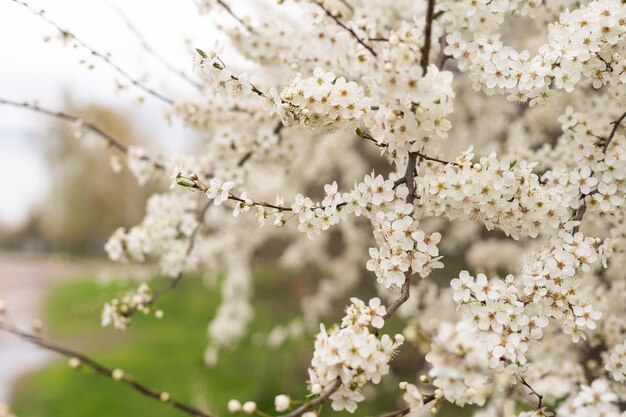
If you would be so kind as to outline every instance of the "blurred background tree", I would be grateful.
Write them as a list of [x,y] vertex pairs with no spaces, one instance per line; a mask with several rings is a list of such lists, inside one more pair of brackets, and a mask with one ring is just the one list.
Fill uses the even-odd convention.
[[[152,191],[151,184],[141,187],[124,166],[119,174],[113,171],[110,161],[98,140],[88,134],[80,140],[76,140],[74,126],[54,120],[42,119],[49,129],[45,138],[38,138],[37,144],[44,154],[50,178],[49,193],[32,212],[28,221],[19,229],[0,234],[0,246],[6,249],[54,252],[67,252],[77,255],[103,254],[103,243],[117,227],[134,225],[141,221],[146,200]],[[77,104],[67,97],[63,106],[67,113],[86,115],[87,120],[94,121],[107,132],[124,139],[128,145],[136,144],[140,141],[129,117],[119,110],[100,106],[96,104]]]

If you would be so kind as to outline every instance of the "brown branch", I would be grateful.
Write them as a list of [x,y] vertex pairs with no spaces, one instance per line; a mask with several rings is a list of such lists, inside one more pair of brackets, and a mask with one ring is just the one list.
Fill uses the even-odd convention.
[[157,391],[147,386],[136,381],[124,373],[120,379],[113,376],[114,370],[105,366],[88,356],[84,354],[46,340],[38,335],[24,331],[3,321],[0,321],[0,330],[14,335],[29,343],[33,344],[68,358],[75,358],[79,360],[81,364],[91,369],[101,376],[126,385],[145,396],[156,400],[163,404],[166,404],[189,415],[199,417],[214,417],[193,406],[181,402],[172,398],[163,397],[163,392]]
[[251,33],[255,33],[255,31],[250,26],[245,23],[245,21],[234,13],[228,4],[227,4],[222,0],[217,0],[217,3],[229,14],[239,23]]
[[[412,205],[415,199],[415,191],[414,174],[416,167],[418,154],[414,152],[409,152],[406,170],[403,178],[409,192],[406,198],[406,202]],[[407,301],[410,295],[410,287],[412,271],[410,267],[409,269],[405,274],[405,281],[402,286],[400,295],[389,307],[386,311],[386,313],[382,318],[386,320],[403,304]]]
[[524,377],[520,377],[520,380],[523,385],[530,389],[532,395],[536,395],[538,400],[537,409],[541,409],[543,400],[543,396],[536,391],[530,384],[528,384]]
[[[434,18],[434,12],[435,0],[428,0],[425,30],[425,40],[422,49],[421,66],[425,75],[429,59],[429,54],[431,46],[432,26],[432,22]],[[413,205],[416,196],[414,178],[418,157],[426,158],[418,152],[409,152],[407,164],[404,176],[404,180],[409,192],[406,198],[407,203]],[[387,310],[384,319],[388,319],[399,307],[407,301],[410,295],[410,285],[412,272],[411,267],[405,274],[405,281],[402,286],[400,295]],[[430,157],[427,159],[443,163],[443,161]]]
[[[600,162],[604,161],[608,148],[612,141],[617,131],[621,124],[626,118],[626,112],[624,112],[619,118],[611,123],[613,126],[610,133],[607,137],[602,147],[603,156]],[[586,197],[594,195],[598,192],[598,187],[586,194],[581,194],[580,200],[582,200],[582,204],[579,208],[575,210],[572,220],[575,221],[581,222],[587,209]],[[577,233],[580,228],[580,224],[573,228],[573,233]],[[590,174],[593,176],[593,172]]]
[[332,394],[338,390],[341,385],[341,379],[338,377],[335,381],[324,390],[321,394],[310,401],[306,402],[299,407],[290,412],[290,413],[279,416],[280,417],[298,417],[310,410],[316,407],[326,401]]
[[[82,127],[97,134],[105,140],[108,145],[125,155],[129,152],[128,146],[93,123],[85,122],[82,118],[62,112],[58,112],[43,108],[38,105],[25,102],[20,103],[15,101],[0,98],[0,105],[6,105],[26,109],[62,120],[75,123],[80,122]],[[253,201],[253,205],[257,206],[261,206],[274,209],[281,211],[293,211],[288,207],[279,206],[263,202],[259,202]],[[158,170],[162,172],[167,172],[166,167],[161,163],[144,156],[142,159],[148,161]],[[189,179],[194,182],[192,188],[202,191],[203,193],[207,191],[207,187],[199,181]],[[230,194],[229,199],[240,202],[245,202],[245,200]]]
[[[446,165],[460,166],[458,163],[444,160],[429,156],[419,152],[415,154],[420,158],[430,161],[435,162]],[[361,138],[369,141],[373,143],[377,146],[383,148],[387,148],[389,144],[380,143],[370,135],[366,133],[363,133],[358,136]],[[404,177],[397,180],[399,181],[397,185],[401,184],[405,181]]]
[[[379,416],[380,417],[398,417],[403,416],[410,413],[411,411],[411,407],[407,407],[402,409],[390,412],[384,414]],[[435,400],[435,396],[431,394],[430,396],[425,397],[423,401],[423,405],[425,405]]]
[[325,13],[329,17],[338,25],[345,30],[350,33],[353,38],[366,49],[375,57],[377,57],[377,55],[373,48],[365,43],[352,29],[347,26],[342,22],[335,16],[320,2],[314,0],[314,3],[318,5]]
[[426,74],[429,61],[429,56],[431,47],[432,39],[432,23],[434,19],[434,12],[435,0],[428,0],[426,19],[424,34],[425,39],[421,51],[421,60],[420,64],[424,74]]
[[25,2],[20,0],[11,0],[16,3],[23,6],[32,13],[45,21],[59,30],[64,37],[74,40],[77,44],[89,51],[91,54],[107,64],[128,81],[138,88],[169,105],[173,104],[174,100],[158,92],[151,88],[146,86],[133,77],[111,60],[110,56],[107,54],[100,53],[69,31],[61,28],[56,22],[48,18],[44,13],[44,11],[37,11]]
[[626,118],[626,112],[624,112],[618,119],[610,123],[614,126],[613,127],[602,148],[602,151],[605,155],[606,157],[606,152],[616,133],[621,124]]
[[418,152],[417,155],[418,156],[423,159],[426,160],[439,163],[441,164],[448,165],[460,166],[458,163],[444,160],[432,157],[429,156]]
[[401,295],[386,309],[386,313],[383,317],[384,321],[385,320],[389,319],[396,310],[407,301],[410,295],[411,270],[405,273],[405,281],[401,289]]
[[[65,121],[75,123],[80,123],[82,128],[84,128],[98,135],[111,147],[124,154],[128,154],[129,150],[128,146],[96,125],[92,123],[84,121],[81,117],[62,112],[54,111],[41,107],[37,104],[33,104],[26,102],[19,102],[2,98],[0,98],[0,105],[6,105],[25,109],[52,117]],[[142,158],[152,163],[155,168],[162,171],[167,171],[164,165],[147,157]]]

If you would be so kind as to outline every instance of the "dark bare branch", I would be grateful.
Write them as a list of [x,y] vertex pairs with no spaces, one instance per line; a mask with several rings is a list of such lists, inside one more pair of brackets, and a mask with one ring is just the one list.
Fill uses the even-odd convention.
[[79,360],[81,365],[91,369],[100,375],[113,381],[124,384],[139,393],[145,396],[156,400],[165,405],[170,406],[192,416],[199,417],[214,417],[193,406],[181,402],[170,397],[169,394],[165,397],[163,391],[158,391],[143,384],[138,382],[128,375],[123,373],[121,377],[114,376],[114,369],[107,367],[83,353],[70,349],[55,343],[51,342],[36,334],[27,332],[7,323],[4,321],[0,321],[0,331],[4,331],[14,335],[27,342],[71,359],[75,358]]

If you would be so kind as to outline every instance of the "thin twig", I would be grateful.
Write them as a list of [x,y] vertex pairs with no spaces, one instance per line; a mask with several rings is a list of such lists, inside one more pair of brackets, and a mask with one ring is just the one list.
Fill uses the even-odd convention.
[[[80,117],[61,112],[53,111],[43,108],[38,105],[25,102],[18,102],[11,100],[0,98],[0,105],[6,105],[26,109],[53,117],[66,121],[75,123],[80,122],[82,127],[95,133],[101,137],[112,147],[126,156],[129,151],[128,146],[93,123],[86,122]],[[293,211],[290,207],[279,206],[263,202],[252,201],[254,206],[260,206],[275,209],[281,211]],[[143,155],[142,159],[151,163],[156,170],[166,173],[168,172],[167,168],[161,163]],[[202,183],[195,180],[190,188],[196,189],[203,192],[207,192],[207,187]],[[230,200],[241,202],[246,201],[234,195],[228,195]],[[341,203],[338,207],[345,205]]]
[[80,352],[76,351],[46,340],[38,335],[24,331],[3,321],[0,321],[0,330],[7,332],[16,336],[23,340],[68,358],[75,358],[79,360],[81,364],[91,369],[100,375],[117,382],[122,383],[143,395],[175,408],[189,415],[199,417],[212,417],[212,415],[208,414],[193,406],[181,402],[170,397],[164,397],[162,391],[158,391],[136,381],[129,376],[125,374],[118,380],[113,377],[114,370],[105,366],[88,356]]
[[417,155],[421,158],[430,161],[435,162],[446,165],[460,166],[458,163],[444,160],[432,157],[429,156],[418,152]]
[[[26,102],[19,102],[7,99],[0,98],[0,104],[25,109],[52,117],[69,122],[76,123],[80,123],[80,127],[88,130],[98,135],[111,147],[124,154],[128,154],[129,150],[129,147],[121,141],[105,131],[103,129],[92,123],[84,121],[81,117],[62,112],[50,110],[42,107],[37,104],[33,104]],[[164,165],[147,157],[143,157],[143,159],[149,161],[157,169],[163,171],[167,171]]]
[[[429,161],[436,162],[441,164],[448,165],[460,166],[458,163],[444,160],[429,156],[419,152],[417,152],[416,155],[421,158]],[[363,139],[367,140],[373,143],[377,146],[383,148],[387,148],[389,144],[380,143],[370,135],[366,133],[362,133],[359,137]],[[399,181],[398,185],[404,182],[404,178],[402,178],[397,181]]]
[[227,4],[222,0],[217,0],[217,3],[229,14],[251,33],[255,33],[254,31],[250,26],[245,23],[245,21],[234,13],[228,4]]
[[162,65],[172,73],[180,77],[185,81],[200,91],[203,91],[203,86],[192,78],[182,70],[178,69],[157,52],[155,49],[150,46],[146,39],[133,24],[125,13],[115,5],[109,3],[109,5],[123,20],[127,27],[135,36],[139,41],[142,47]]
[[543,396],[536,391],[530,384],[528,384],[524,377],[520,377],[520,380],[523,385],[530,389],[531,393],[532,394],[536,396],[538,400],[537,409],[541,409],[543,400]]
[[[608,148],[612,141],[617,131],[621,124],[626,118],[626,112],[624,112],[619,118],[611,123],[613,126],[610,133],[607,137],[601,149],[602,149],[603,156],[600,162],[604,161]],[[574,221],[581,222],[587,209],[586,197],[591,196],[599,192],[598,187],[586,194],[581,193],[580,200],[582,200],[582,204],[579,208],[575,210],[574,215],[572,219]],[[573,233],[577,233],[580,228],[580,223],[573,228]],[[593,176],[594,172],[591,172],[591,176]]]
[[[410,413],[411,411],[411,407],[407,407],[402,409],[390,412],[384,414],[379,416],[380,417],[398,417],[403,416]],[[423,405],[425,405],[435,400],[436,398],[435,396],[431,394],[423,399]]]
[[336,391],[338,390],[341,385],[341,379],[338,377],[333,383],[324,390],[321,394],[310,401],[306,402],[299,407],[290,412],[290,413],[279,416],[280,417],[298,417],[302,415],[308,411],[313,409],[324,402]]
[[329,17],[338,25],[345,30],[350,33],[353,38],[360,44],[365,48],[375,57],[377,57],[377,55],[373,48],[365,43],[352,29],[347,26],[342,22],[327,9],[321,2],[315,1],[315,2],[325,13]]
[[174,104],[174,100],[166,96],[143,84],[133,77],[111,60],[110,56],[97,51],[68,30],[64,29],[54,21],[47,17],[44,13],[44,11],[37,11],[25,2],[20,0],[11,0],[24,7],[34,14],[59,30],[64,37],[74,40],[79,45],[87,50],[94,56],[100,59],[112,68],[119,74],[135,86],[152,96],[170,105]]

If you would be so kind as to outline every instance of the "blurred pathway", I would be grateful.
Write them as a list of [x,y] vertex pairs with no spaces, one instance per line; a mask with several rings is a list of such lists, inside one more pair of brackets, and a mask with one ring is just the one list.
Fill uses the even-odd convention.
[[[40,317],[41,309],[46,294],[53,284],[61,280],[79,276],[89,271],[93,272],[96,267],[94,263],[86,262],[76,263],[49,256],[13,253],[0,253],[0,299],[4,300],[11,317],[18,326],[29,329],[33,319]],[[51,357],[49,353],[28,344],[11,335],[0,333],[0,403],[8,402],[12,383],[21,375],[40,366]]]

